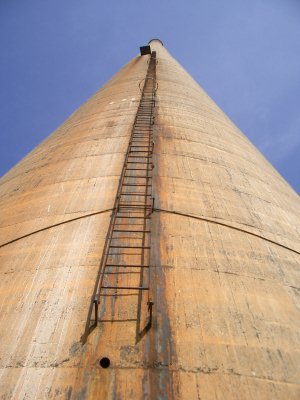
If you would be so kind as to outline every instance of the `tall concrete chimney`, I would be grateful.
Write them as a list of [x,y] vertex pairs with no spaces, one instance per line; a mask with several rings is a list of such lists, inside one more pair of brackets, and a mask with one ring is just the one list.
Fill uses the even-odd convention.
[[51,135],[2,178],[0,188],[0,275],[1,323],[0,327],[1,399],[230,399],[300,399],[299,347],[300,329],[299,300],[300,208],[299,197],[261,154],[167,51],[160,40],[156,39],[141,48],[141,54],[131,61]]

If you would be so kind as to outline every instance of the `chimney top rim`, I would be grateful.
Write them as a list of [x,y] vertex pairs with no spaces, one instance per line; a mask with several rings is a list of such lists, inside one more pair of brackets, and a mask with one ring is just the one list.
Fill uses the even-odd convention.
[[156,41],[160,42],[161,45],[164,46],[163,42],[159,39],[158,38],[154,38],[152,39],[147,43],[150,45],[152,41]]

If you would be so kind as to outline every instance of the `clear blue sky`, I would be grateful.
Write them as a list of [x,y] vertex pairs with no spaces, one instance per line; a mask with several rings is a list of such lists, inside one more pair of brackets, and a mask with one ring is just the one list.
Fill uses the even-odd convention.
[[0,130],[1,137],[0,172],[1,176],[47,136],[138,52],[139,47],[155,36],[162,39],[167,48],[279,171],[296,191],[300,192],[300,0],[185,0],[126,0],[0,0],[0,103],[1,107]]

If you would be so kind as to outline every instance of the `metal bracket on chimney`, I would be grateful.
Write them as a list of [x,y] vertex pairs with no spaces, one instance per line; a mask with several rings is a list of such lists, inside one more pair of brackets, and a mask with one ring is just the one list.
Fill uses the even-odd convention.
[[141,56],[151,54],[151,49],[150,45],[146,45],[148,46],[144,46],[140,47],[140,50]]

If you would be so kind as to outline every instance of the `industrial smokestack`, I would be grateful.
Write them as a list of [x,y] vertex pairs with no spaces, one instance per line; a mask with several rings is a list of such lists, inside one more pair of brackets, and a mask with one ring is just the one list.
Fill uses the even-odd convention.
[[300,212],[299,197],[260,153],[168,52],[159,39],[149,41],[150,53],[134,58],[50,136],[2,178],[0,187],[1,359],[1,395],[3,399],[81,398],[184,399],[299,399],[299,343],[300,329],[299,306],[299,232]]

